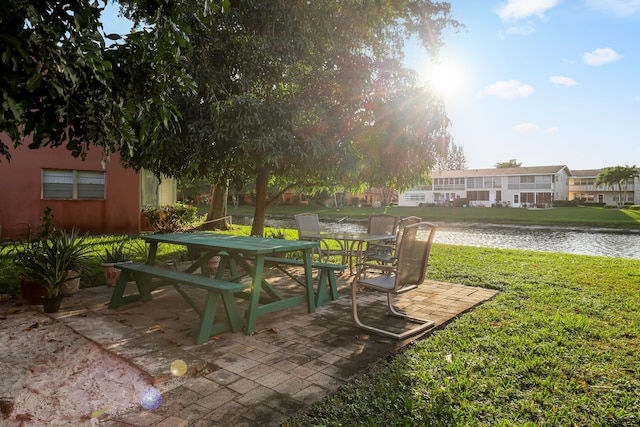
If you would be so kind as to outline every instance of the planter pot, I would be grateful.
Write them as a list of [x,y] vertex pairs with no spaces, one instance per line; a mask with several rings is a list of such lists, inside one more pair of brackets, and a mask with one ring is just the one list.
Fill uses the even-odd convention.
[[59,295],[65,296],[69,296],[74,294],[78,292],[80,287],[80,273],[72,270],[69,270],[66,277],[70,279],[62,283],[59,291]]
[[149,217],[148,212],[141,212],[140,217],[140,225],[141,231],[153,231],[154,229],[149,220]]
[[42,305],[42,298],[46,295],[46,291],[43,284],[39,282],[30,281],[23,277],[20,277],[21,293],[22,298],[26,299],[30,305]]
[[[104,274],[105,280],[106,285],[110,287],[115,287],[119,277],[121,273],[121,270],[114,267],[115,263],[101,263],[104,270]],[[125,262],[131,262],[130,260]]]
[[41,298],[43,306],[44,313],[56,313],[59,311],[63,297],[62,295],[57,295],[59,296],[49,298],[47,297],[43,297]]
[[207,266],[208,272],[210,276],[215,276],[217,272],[221,258],[220,256],[214,256],[209,259]]

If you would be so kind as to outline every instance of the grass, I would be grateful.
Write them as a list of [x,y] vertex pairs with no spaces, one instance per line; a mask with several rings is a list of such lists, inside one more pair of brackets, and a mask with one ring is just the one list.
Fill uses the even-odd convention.
[[[426,337],[302,413],[288,419],[284,426],[415,426],[640,426],[640,365],[637,360],[640,349],[640,260],[445,245],[435,244],[427,277],[431,279],[501,290],[495,298]],[[92,239],[94,271],[99,276],[99,255],[115,238],[107,236]],[[164,245],[159,259],[174,260],[186,256],[182,248]],[[248,234],[250,227],[237,227],[233,234]],[[283,230],[288,238],[297,238],[295,230]],[[145,253],[138,253],[138,261],[143,259]],[[102,284],[99,277],[94,284]],[[137,236],[133,242],[142,242]]]
[[[147,254],[148,247],[140,235],[124,236],[117,236],[108,235],[104,236],[89,236],[85,242],[93,248],[83,263],[84,267],[81,280],[81,288],[105,285],[102,263],[107,251],[112,249],[114,245],[126,240],[127,251],[131,253],[133,262],[145,262]],[[7,293],[15,296],[20,292],[18,276],[18,272],[13,262],[13,254],[10,245],[1,245],[0,250],[0,294]],[[157,261],[161,263],[166,262],[184,261],[189,259],[189,255],[183,246],[164,244],[158,246]],[[270,236],[281,237],[291,240],[297,239],[297,231],[280,229],[266,228],[265,232]],[[250,227],[245,226],[234,226],[230,234],[250,235]]]
[[[544,209],[488,208],[436,207],[386,207],[378,208],[364,207],[360,208],[354,207],[328,208],[320,206],[302,206],[281,205],[268,207],[267,216],[292,218],[296,213],[311,212],[316,213],[323,219],[340,219],[346,217],[350,221],[364,221],[371,215],[384,213],[402,217],[415,215],[426,221],[443,222],[490,223],[494,224],[593,227],[598,227],[618,229],[640,229],[640,211],[625,209],[609,209],[594,207],[575,207]],[[229,215],[253,215],[255,207],[246,205],[236,208],[229,206]],[[198,211],[205,212],[208,207],[201,206]]]
[[[107,250],[111,249],[113,244],[123,241],[123,236],[89,236],[85,242],[93,248],[85,260],[81,280],[81,288],[104,285],[104,275],[102,266],[103,258]],[[18,271],[12,261],[13,255],[10,245],[0,246],[0,292],[15,295],[19,293]],[[157,258],[160,262],[175,261],[180,261],[188,258],[188,254],[184,247],[173,245],[159,245]],[[147,247],[139,235],[133,236],[124,236],[128,241],[128,248],[132,255],[132,260],[136,262],[145,262]]]
[[284,423],[290,427],[312,425],[335,426],[381,425],[390,426],[428,425],[439,426],[640,426],[640,367],[637,354],[640,349],[640,261],[538,252],[434,245],[428,278],[501,290],[497,297],[416,343],[408,349],[299,415]]

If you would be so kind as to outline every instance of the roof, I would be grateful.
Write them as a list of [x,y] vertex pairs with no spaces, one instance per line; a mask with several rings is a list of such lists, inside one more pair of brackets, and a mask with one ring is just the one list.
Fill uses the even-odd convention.
[[541,166],[523,167],[501,168],[479,169],[471,169],[452,171],[434,171],[430,174],[432,178],[472,177],[495,176],[547,175],[559,173],[565,170],[566,174],[570,176],[573,175],[566,165],[554,165],[552,166]]
[[602,169],[594,169],[580,170],[576,170],[572,171],[572,176],[575,177],[597,177],[600,173],[604,171],[604,169],[600,168]]

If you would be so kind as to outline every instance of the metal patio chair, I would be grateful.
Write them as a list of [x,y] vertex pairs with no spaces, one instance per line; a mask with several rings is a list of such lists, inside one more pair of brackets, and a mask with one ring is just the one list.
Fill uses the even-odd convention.
[[383,214],[381,215],[373,215],[368,218],[368,228],[367,230],[368,234],[377,235],[390,235],[389,239],[384,240],[377,242],[368,244],[364,253],[365,258],[370,255],[378,253],[388,252],[389,245],[393,246],[397,234],[399,217]]
[[421,217],[413,216],[408,216],[399,220],[399,223],[395,241],[390,242],[383,244],[374,245],[366,255],[364,261],[364,263],[374,261],[383,264],[391,264],[397,258],[395,254],[398,242],[401,240],[403,231],[406,226],[418,223],[422,221]]
[[[394,265],[384,265],[368,263],[361,265],[351,285],[352,295],[352,314],[354,322],[360,328],[397,339],[402,339],[426,330],[434,325],[434,321],[411,316],[401,312],[393,307],[393,297],[416,289],[424,282],[430,253],[436,229],[435,225],[426,221],[404,227],[397,249],[397,260]],[[386,293],[389,314],[419,324],[414,327],[399,333],[364,324],[360,319],[358,314],[357,293],[360,288]],[[373,271],[384,273],[373,276],[368,276]]]
[[301,213],[294,216],[298,233],[298,240],[314,241],[318,241],[320,245],[317,249],[314,249],[313,253],[317,255],[321,261],[325,258],[327,258],[331,255],[328,244],[324,241],[315,237],[308,237],[308,235],[317,235],[321,233],[321,229],[318,215],[313,213]]

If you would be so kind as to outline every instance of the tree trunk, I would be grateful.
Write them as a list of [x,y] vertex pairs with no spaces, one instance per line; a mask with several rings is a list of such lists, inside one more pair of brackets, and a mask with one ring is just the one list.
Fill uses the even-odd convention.
[[256,186],[255,208],[252,228],[251,231],[251,235],[260,237],[264,236],[264,226],[266,214],[266,210],[268,205],[268,192],[269,170],[266,166],[260,170],[256,178]]
[[228,188],[225,186],[212,185],[211,190],[209,212],[206,219],[207,223],[202,228],[210,230],[228,230],[227,211],[227,200]]

